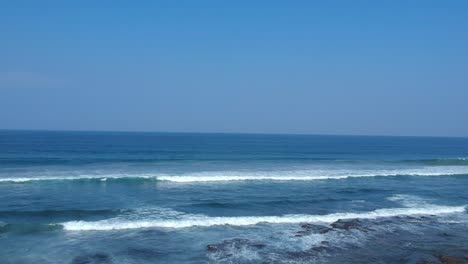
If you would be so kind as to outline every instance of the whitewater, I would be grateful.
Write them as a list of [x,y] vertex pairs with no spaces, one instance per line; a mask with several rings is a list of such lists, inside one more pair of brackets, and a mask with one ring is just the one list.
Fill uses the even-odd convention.
[[439,263],[441,255],[463,259],[468,243],[468,159],[468,139],[456,138],[276,135],[84,132],[0,131],[0,263],[27,263],[75,264],[82,263],[247,263],[372,263],[379,259],[384,263]]

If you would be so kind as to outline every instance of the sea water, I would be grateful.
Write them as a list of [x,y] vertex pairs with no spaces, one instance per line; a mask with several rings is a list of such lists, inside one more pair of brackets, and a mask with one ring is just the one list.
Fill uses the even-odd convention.
[[468,138],[277,135],[245,134],[92,132],[0,131],[0,263],[417,263],[427,261],[437,262],[441,256],[468,257]]

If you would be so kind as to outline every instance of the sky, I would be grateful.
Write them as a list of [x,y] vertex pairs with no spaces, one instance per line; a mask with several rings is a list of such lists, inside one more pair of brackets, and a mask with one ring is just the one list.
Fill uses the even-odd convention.
[[468,1],[385,1],[274,1],[27,1],[0,1],[0,129],[208,132],[277,133],[376,135],[468,136]]

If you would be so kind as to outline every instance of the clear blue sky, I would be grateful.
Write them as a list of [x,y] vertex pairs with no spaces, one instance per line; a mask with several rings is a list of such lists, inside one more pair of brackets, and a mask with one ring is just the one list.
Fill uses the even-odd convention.
[[0,129],[100,130],[297,133],[330,134],[468,136],[468,1],[192,1],[18,1],[0,2]]

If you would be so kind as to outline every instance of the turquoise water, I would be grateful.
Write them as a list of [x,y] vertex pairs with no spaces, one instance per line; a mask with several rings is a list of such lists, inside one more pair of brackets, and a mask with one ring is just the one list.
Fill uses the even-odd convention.
[[155,133],[76,132],[0,131],[0,263],[370,263],[415,263],[437,260],[438,255],[468,256],[468,191],[468,138],[376,137],[340,136]]

